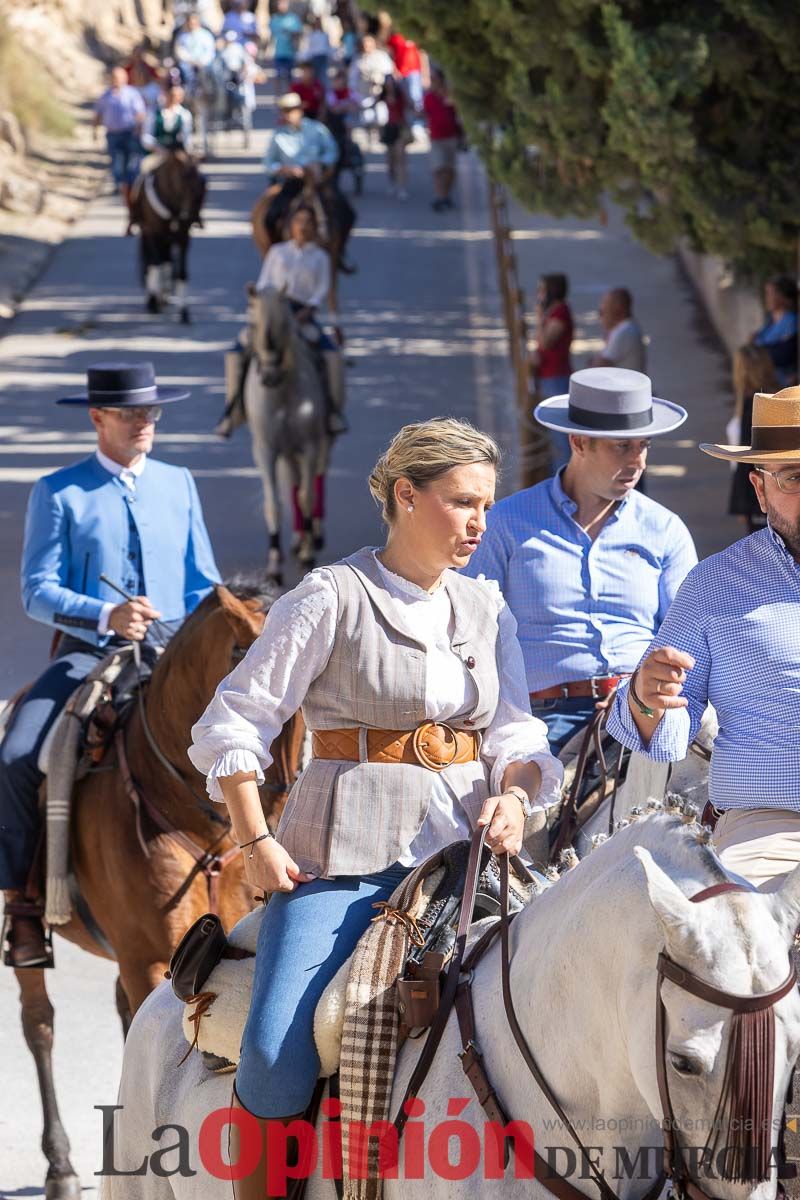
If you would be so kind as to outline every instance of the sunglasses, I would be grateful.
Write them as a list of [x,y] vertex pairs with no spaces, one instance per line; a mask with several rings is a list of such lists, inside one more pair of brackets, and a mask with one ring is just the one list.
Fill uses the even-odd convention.
[[163,408],[157,405],[150,406],[139,406],[124,408],[116,408],[108,407],[105,411],[110,411],[126,423],[131,424],[138,422],[144,424],[156,423],[161,419]]

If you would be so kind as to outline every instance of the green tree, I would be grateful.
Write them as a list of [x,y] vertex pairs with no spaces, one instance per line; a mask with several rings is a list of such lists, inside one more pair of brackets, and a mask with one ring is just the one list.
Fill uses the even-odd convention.
[[800,225],[797,166],[800,153],[800,7],[795,0],[404,0],[395,0],[392,11],[396,26],[417,40],[445,70],[466,126],[494,177],[505,183],[526,206],[558,215],[596,213],[606,194],[621,205],[638,239],[659,253],[670,250],[679,235],[686,235],[696,249],[721,255],[750,276],[794,268]]

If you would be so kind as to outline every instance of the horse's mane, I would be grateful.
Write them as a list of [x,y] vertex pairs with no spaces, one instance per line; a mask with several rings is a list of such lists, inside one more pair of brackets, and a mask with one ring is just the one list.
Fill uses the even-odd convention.
[[[168,669],[171,662],[176,656],[185,652],[187,645],[194,637],[198,628],[212,612],[220,607],[220,601],[215,587],[186,618],[176,633],[170,640],[164,653],[154,669],[154,674],[162,669]],[[258,610],[266,615],[279,592],[275,585],[262,573],[237,573],[222,585],[238,600],[245,602],[256,602]]]
[[611,869],[616,871],[623,862],[632,860],[634,847],[641,846],[648,850],[659,865],[680,886],[708,885],[727,880],[728,875],[713,851],[709,831],[697,821],[694,807],[669,798],[664,805],[652,803],[646,812],[620,824],[610,838],[599,838],[589,855],[577,862],[568,852],[559,868],[548,872],[548,879],[557,888],[568,882],[579,887]]

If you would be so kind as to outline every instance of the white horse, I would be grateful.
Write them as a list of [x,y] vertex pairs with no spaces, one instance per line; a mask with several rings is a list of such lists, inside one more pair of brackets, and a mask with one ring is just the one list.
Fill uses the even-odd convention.
[[[687,825],[678,816],[658,814],[626,827],[532,901],[514,920],[511,931],[511,988],[520,1025],[543,1074],[616,1195],[626,1200],[643,1197],[659,1174],[662,1113],[656,1074],[656,965],[660,951],[717,989],[742,995],[765,993],[784,983],[789,973],[789,952],[800,915],[800,867],[776,894],[724,894],[697,905],[687,898],[728,878],[696,824]],[[176,1064],[186,1049],[181,1027],[183,1007],[165,983],[152,993],[136,1014],[126,1044],[113,1143],[106,1136],[106,1167],[142,1173],[104,1177],[102,1200],[230,1200],[231,1182],[204,1171],[197,1148],[200,1128],[210,1112],[229,1108],[232,1075],[212,1076],[195,1052],[180,1069]],[[685,1159],[702,1148],[718,1107],[733,1019],[730,1009],[700,1000],[671,982],[665,982],[666,1068],[671,1102]],[[528,1071],[510,1031],[501,994],[499,947],[495,944],[475,970],[473,989],[477,1039],[491,1080],[509,1117],[531,1123],[538,1153],[563,1172],[576,1148]],[[425,1142],[446,1120],[456,1141],[483,1144],[485,1118],[455,1056],[462,1046],[452,1017],[422,1091]],[[451,1200],[461,1197],[543,1200],[550,1195],[540,1182],[517,1177],[513,1154],[504,1179],[485,1178],[482,1166],[461,1180],[441,1178],[427,1162],[423,1179],[402,1178],[403,1142],[400,1178],[384,1182],[385,1200]],[[800,1043],[800,995],[795,987],[775,1005],[771,1144],[774,1150],[783,1101]],[[724,1200],[771,1200],[776,1191],[775,1170],[761,1183],[736,1183],[724,1178],[699,1179],[707,1195]],[[400,1054],[391,1112],[395,1114],[419,1050],[419,1042],[406,1042]],[[333,1200],[334,1183],[315,1175],[308,1183],[307,1200]],[[598,1190],[578,1160],[570,1182],[590,1198]],[[224,1125],[210,1132],[206,1125],[205,1147],[226,1145]],[[457,1119],[448,1114],[448,1100],[469,1099]],[[462,1151],[450,1141],[450,1162],[457,1162]],[[637,1160],[643,1147],[656,1148]]]

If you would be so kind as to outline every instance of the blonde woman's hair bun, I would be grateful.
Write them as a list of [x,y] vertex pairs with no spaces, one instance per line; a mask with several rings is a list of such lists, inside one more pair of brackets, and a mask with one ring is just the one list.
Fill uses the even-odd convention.
[[368,479],[370,492],[380,508],[384,522],[390,526],[396,515],[394,488],[399,479],[406,478],[420,491],[456,466],[486,462],[499,471],[502,455],[495,440],[468,422],[452,418],[434,418],[429,420],[407,425],[400,429],[376,463]]

